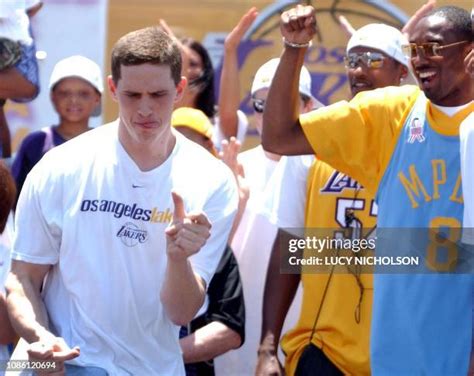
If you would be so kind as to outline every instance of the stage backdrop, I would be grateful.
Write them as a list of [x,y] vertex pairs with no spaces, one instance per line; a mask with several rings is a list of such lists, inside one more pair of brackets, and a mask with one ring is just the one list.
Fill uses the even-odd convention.
[[[160,18],[165,19],[178,36],[190,36],[202,42],[210,50],[218,79],[222,60],[223,42],[226,35],[250,6],[256,6],[260,14],[247,36],[239,51],[241,90],[241,108],[252,118],[249,91],[253,77],[259,66],[272,57],[276,57],[281,53],[282,43],[278,28],[279,14],[297,2],[290,0],[179,0],[57,0],[44,0],[44,6],[32,22],[38,50],[46,52],[46,57],[40,61],[40,69],[42,92],[36,100],[28,104],[7,103],[7,114],[13,137],[13,150],[17,148],[19,142],[28,132],[58,122],[50,102],[47,83],[54,64],[62,58],[75,54],[82,54],[96,61],[103,67],[104,76],[111,73],[109,59],[111,47],[121,35],[136,29],[157,24]],[[418,0],[318,0],[309,2],[316,6],[320,32],[306,57],[305,63],[311,73],[313,81],[313,93],[321,102],[328,104],[350,96],[342,60],[347,38],[338,25],[336,15],[345,15],[356,28],[372,22],[382,22],[399,27],[426,1]],[[92,121],[93,127],[117,117],[117,108],[107,91],[103,97],[104,107],[103,116]],[[438,0],[438,5],[457,5],[469,10],[472,5],[471,0]],[[254,129],[250,127],[246,148],[258,142]]]

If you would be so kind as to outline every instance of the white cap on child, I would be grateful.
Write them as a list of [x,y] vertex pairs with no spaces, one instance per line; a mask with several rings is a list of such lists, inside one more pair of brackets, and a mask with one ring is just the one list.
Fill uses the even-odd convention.
[[49,85],[50,91],[60,81],[66,78],[75,77],[82,79],[92,85],[95,89],[101,93],[103,92],[103,83],[101,69],[95,62],[83,56],[76,55],[61,60],[56,64],[51,75]]
[[[76,55],[61,60],[56,64],[50,77],[49,88],[51,90],[62,80],[66,78],[78,78],[85,81],[94,87],[98,92],[102,94],[104,89],[102,75],[100,67],[93,61],[83,56]],[[101,113],[102,107],[100,103],[91,115],[94,116],[99,116]]]

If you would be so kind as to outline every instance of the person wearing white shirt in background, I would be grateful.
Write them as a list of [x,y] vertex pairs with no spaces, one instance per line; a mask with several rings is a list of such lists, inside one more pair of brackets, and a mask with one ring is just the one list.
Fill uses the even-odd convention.
[[[263,150],[263,146],[259,145],[238,155],[238,160],[243,166],[246,182],[249,188],[250,196],[240,223],[231,242],[231,247],[234,251],[239,265],[244,291],[244,296],[246,308],[246,340],[243,346],[216,359],[216,372],[227,375],[252,374],[255,369],[257,358],[256,350],[258,346],[261,321],[261,312],[265,274],[273,241],[276,235],[276,229],[261,212],[264,199],[269,189],[268,183],[278,163],[280,156]],[[278,63],[280,59],[271,59],[260,67],[255,76],[251,89],[257,132],[261,133],[262,116],[268,91]],[[311,93],[311,79],[309,71],[305,68],[301,72],[299,87],[301,112],[306,112],[311,110],[317,102]],[[289,321],[296,321],[296,307],[298,303],[296,298],[294,312]]]

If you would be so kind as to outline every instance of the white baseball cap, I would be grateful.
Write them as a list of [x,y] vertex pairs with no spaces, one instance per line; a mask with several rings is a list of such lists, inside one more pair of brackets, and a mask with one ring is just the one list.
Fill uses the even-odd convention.
[[391,26],[383,24],[374,24],[376,23],[363,26],[354,33],[347,44],[346,52],[348,53],[353,48],[358,46],[372,48],[379,50],[383,52],[390,57],[396,60],[407,67],[409,66],[409,60],[402,50],[402,45],[407,44],[408,42],[405,36],[397,29]]
[[[268,61],[260,67],[257,71],[251,87],[251,93],[252,95],[256,92],[261,89],[269,88],[271,84],[273,78],[276,72],[280,60],[279,58],[275,58]],[[315,101],[317,101],[313,96],[311,92],[311,76],[307,68],[304,65],[301,70],[299,84],[299,93],[311,98]]]
[[[50,90],[63,79],[68,78],[77,77],[91,84],[98,92],[102,94],[104,89],[101,70],[99,66],[93,61],[83,56],[77,55],[60,60],[54,67],[50,78],[49,87]],[[101,113],[101,104],[100,104],[93,113],[92,116],[99,116]]]

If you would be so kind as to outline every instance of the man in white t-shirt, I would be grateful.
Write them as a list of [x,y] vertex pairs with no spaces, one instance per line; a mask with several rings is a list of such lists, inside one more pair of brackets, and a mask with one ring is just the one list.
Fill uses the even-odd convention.
[[16,232],[12,253],[12,270],[7,283],[9,312],[16,330],[29,344],[29,358],[56,361],[56,370],[64,368],[89,375],[89,366],[98,374],[123,375],[185,375],[178,337],[179,326],[190,322],[203,303],[206,289],[225,247],[237,205],[235,182],[229,169],[204,150],[170,128],[173,104],[180,99],[186,87],[186,79],[181,77],[181,55],[175,41],[157,28],[147,28],[127,34],[116,43],[112,51],[112,76],[108,78],[109,89],[119,108],[119,120],[86,133],[50,151],[30,173],[23,187],[17,207]]

